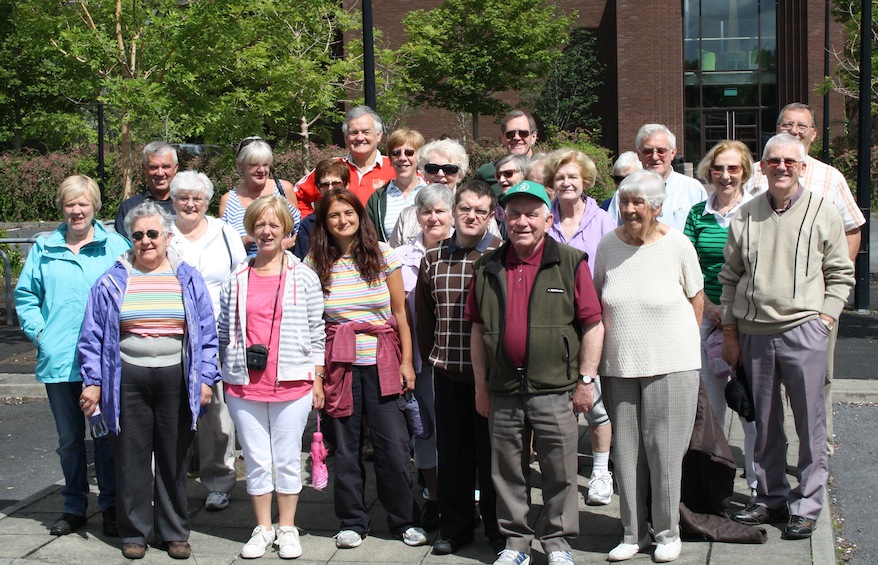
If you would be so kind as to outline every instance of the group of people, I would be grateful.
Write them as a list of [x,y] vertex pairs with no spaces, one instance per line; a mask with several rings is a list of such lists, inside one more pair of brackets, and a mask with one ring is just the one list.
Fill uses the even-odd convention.
[[[180,559],[190,557],[186,454],[197,429],[206,510],[222,511],[235,484],[235,443],[240,441],[256,526],[240,555],[257,559],[274,545],[282,559],[303,555],[295,518],[302,477],[303,434],[311,409],[320,411],[333,453],[337,548],[357,548],[371,529],[362,456],[367,435],[374,448],[377,491],[390,531],[409,546],[425,545],[428,531],[439,529],[432,553],[451,554],[472,543],[479,520],[500,565],[528,565],[535,535],[553,565],[572,565],[571,541],[578,535],[578,415],[583,413],[593,448],[587,503],[610,504],[617,479],[623,537],[607,559],[620,562],[652,547],[655,562],[673,562],[682,552],[679,511],[683,460],[694,425],[700,383],[719,422],[725,420],[724,386],[739,373],[746,373],[757,421],[746,423],[744,468],[752,499],[733,519],[751,525],[783,520],[785,538],[809,538],[817,523],[828,466],[827,416],[833,335],[851,285],[862,216],[839,172],[806,156],[816,125],[807,105],[785,107],[757,165],[744,144],[726,139],[711,149],[697,168],[704,184],[673,171],[676,137],[663,124],[645,124],[613,169],[618,191],[602,208],[589,194],[598,174],[590,157],[572,148],[534,156],[537,126],[528,114],[513,110],[500,124],[508,154],[465,180],[470,160],[458,141],[427,141],[415,130],[400,127],[388,136],[382,156],[383,123],[373,109],[352,108],[343,124],[347,155],[322,162],[294,185],[271,175],[272,148],[256,136],[237,147],[236,166],[242,181],[220,198],[220,220],[206,215],[215,187],[203,173],[178,169],[174,147],[154,141],[142,153],[148,189],[121,204],[113,234],[94,218],[101,207],[99,188],[85,176],[70,177],[59,187],[56,202],[64,223],[33,246],[14,294],[22,329],[38,347],[37,379],[44,381],[59,435],[65,510],[50,532],[62,536],[86,524],[87,492],[84,416],[105,422],[110,434],[93,440],[104,535],[120,537],[125,558],[142,558],[149,543]],[[412,441],[398,399],[412,391],[434,417],[435,437]],[[783,395],[789,398],[800,442],[797,488],[791,489],[786,476]],[[539,460],[545,518],[536,531],[530,522],[529,464]],[[410,480],[412,453],[428,501],[420,509]]]

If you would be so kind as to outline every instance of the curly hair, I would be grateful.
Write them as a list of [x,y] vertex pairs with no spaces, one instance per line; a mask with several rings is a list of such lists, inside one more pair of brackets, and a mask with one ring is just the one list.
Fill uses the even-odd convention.
[[324,294],[331,294],[330,285],[333,265],[343,256],[343,251],[328,229],[327,220],[330,209],[337,201],[351,206],[359,217],[359,228],[355,236],[351,249],[351,255],[363,280],[371,286],[381,280],[381,274],[386,271],[387,264],[379,245],[375,229],[366,214],[364,206],[356,195],[350,189],[330,189],[324,194],[315,212],[315,220],[309,252],[310,260],[319,278]]

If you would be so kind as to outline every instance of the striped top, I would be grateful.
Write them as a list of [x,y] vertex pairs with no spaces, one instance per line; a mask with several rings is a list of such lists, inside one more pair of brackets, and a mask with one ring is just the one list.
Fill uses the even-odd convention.
[[389,238],[395,227],[399,216],[403,209],[409,206],[413,206],[416,196],[425,185],[419,180],[417,185],[413,188],[407,196],[404,196],[399,188],[395,185],[394,181],[390,181],[389,185],[386,192],[386,210],[383,227],[385,238]]
[[171,269],[162,272],[144,273],[136,269],[132,269],[120,312],[120,323],[121,335],[134,334],[142,336],[160,336],[183,335],[186,325],[182,291],[179,281]]
[[[221,219],[232,226],[242,238],[246,235],[246,230],[244,226],[244,217],[246,209],[242,204],[240,200],[236,189],[232,188],[229,192],[229,197],[223,214]],[[291,213],[293,217],[294,225],[293,230],[290,235],[291,236],[298,232],[301,219],[301,213],[298,208],[288,204]],[[245,246],[248,257],[256,256],[257,248],[255,243],[250,243]],[[274,179],[276,184],[274,195],[285,199],[286,197],[281,188],[279,180]]]
[[[386,277],[401,266],[400,261],[394,256],[392,248],[383,242],[378,242],[387,266],[380,280],[370,286],[362,278],[353,259],[344,255],[333,264],[329,287],[330,293],[324,295],[324,317],[329,322],[341,323],[352,322],[364,322],[377,325],[385,324],[392,314],[389,289],[386,283]],[[357,355],[355,365],[375,365],[377,356],[377,337],[363,334],[356,334]]]

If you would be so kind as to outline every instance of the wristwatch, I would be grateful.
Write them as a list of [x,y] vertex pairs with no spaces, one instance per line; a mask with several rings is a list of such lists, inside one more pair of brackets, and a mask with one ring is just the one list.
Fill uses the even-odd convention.
[[820,320],[829,331],[832,331],[834,326],[834,322],[827,321],[827,320],[821,317],[820,316]]
[[592,376],[588,375],[580,375],[580,381],[584,384],[589,385],[587,384],[591,384],[594,382],[594,378]]

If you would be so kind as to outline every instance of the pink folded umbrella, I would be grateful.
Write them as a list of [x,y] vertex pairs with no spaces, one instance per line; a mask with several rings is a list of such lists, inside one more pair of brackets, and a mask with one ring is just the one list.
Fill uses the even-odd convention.
[[311,472],[312,486],[319,490],[323,490],[328,485],[328,470],[325,461],[328,455],[328,451],[323,442],[323,435],[320,429],[321,418],[319,411],[317,414],[317,431],[313,433],[310,450],[311,464]]

